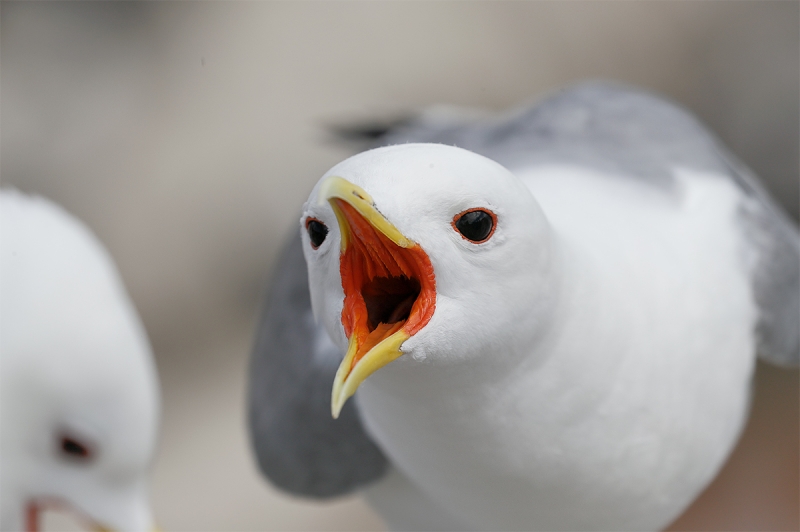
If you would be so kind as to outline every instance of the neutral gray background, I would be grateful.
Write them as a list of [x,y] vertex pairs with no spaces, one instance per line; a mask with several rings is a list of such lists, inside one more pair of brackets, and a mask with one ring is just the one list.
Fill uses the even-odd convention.
[[[687,106],[709,124],[740,157],[760,174],[796,219],[798,211],[800,8],[796,1],[731,2],[314,2],[0,3],[0,93],[1,141],[0,168],[3,184],[50,197],[84,220],[108,246],[142,315],[154,347],[161,376],[164,409],[160,450],[153,471],[153,502],[164,530],[348,530],[380,528],[380,522],[357,497],[321,504],[289,498],[272,490],[256,473],[247,442],[244,421],[244,378],[259,298],[282,240],[296,227],[299,208],[315,181],[326,169],[358,148],[333,141],[326,129],[331,125],[398,116],[429,104],[444,103],[500,110],[532,100],[570,82],[598,78],[624,81],[660,91]],[[761,367],[753,421],[726,471],[677,527],[698,528],[798,528],[798,373]],[[48,518],[49,527],[72,526],[65,521]]]

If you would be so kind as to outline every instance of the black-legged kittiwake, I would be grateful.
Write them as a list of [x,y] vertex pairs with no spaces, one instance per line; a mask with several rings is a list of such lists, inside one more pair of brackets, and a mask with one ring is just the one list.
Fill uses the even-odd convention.
[[291,242],[279,264],[259,329],[250,375],[250,427],[261,470],[277,485],[295,493],[325,497],[361,487],[391,528],[402,530],[661,529],[675,519],[714,478],[736,442],[745,422],[756,353],[777,364],[798,364],[798,234],[796,226],[767,195],[752,174],[689,114],[668,102],[636,89],[589,83],[565,90],[537,105],[501,119],[461,122],[424,119],[404,124],[385,139],[389,145],[356,155],[331,168],[312,190],[301,217],[301,240]]
[[146,334],[109,255],[95,237],[82,223],[48,200],[5,189],[0,194],[0,421],[2,428],[0,435],[0,529],[35,531],[41,526],[42,511],[53,509],[69,511],[78,520],[96,529],[140,532],[154,529],[148,497],[147,472],[156,445],[159,405],[157,376]]

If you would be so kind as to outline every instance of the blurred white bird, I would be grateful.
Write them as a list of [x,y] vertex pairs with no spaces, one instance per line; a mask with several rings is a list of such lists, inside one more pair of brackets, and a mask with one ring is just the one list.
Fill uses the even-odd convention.
[[[500,120],[456,123],[434,117],[403,125],[385,139],[391,145],[356,155],[329,170],[312,191],[301,218],[302,244],[290,247],[280,267],[259,333],[251,374],[251,426],[261,469],[278,485],[295,492],[318,496],[343,493],[383,477],[365,493],[393,530],[640,530],[664,528],[712,481],[736,442],[746,418],[756,352],[778,364],[798,364],[798,231],[750,175],[691,116],[667,102],[633,89],[595,84],[568,89],[539,105]],[[332,379],[332,412],[346,420],[342,427],[323,419],[319,389],[329,392]],[[308,267],[311,307],[334,344],[312,320],[300,269],[300,248]],[[357,409],[344,403],[358,388]],[[407,140],[440,144],[401,144]]]
[[157,375],[146,334],[110,257],[95,236],[80,222],[50,201],[5,189],[0,194],[0,424],[0,527],[4,530],[38,530],[44,509],[65,509],[92,528],[143,532],[154,529],[148,497],[147,472],[156,444],[159,408]]

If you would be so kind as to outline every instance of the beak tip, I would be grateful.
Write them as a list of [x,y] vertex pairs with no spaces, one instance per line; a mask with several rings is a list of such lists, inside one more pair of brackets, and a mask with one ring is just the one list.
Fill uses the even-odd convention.
[[339,416],[343,405],[339,404],[338,402],[334,401],[331,405],[331,410],[332,418],[337,420]]

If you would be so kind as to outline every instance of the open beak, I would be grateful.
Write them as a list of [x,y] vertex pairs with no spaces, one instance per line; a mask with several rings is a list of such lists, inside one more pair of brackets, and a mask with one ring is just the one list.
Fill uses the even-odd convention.
[[345,402],[369,375],[402,355],[401,345],[428,323],[434,311],[436,297],[434,272],[428,256],[418,244],[408,239],[377,210],[371,197],[361,188],[340,177],[329,177],[322,183],[319,193],[319,202],[328,201],[335,212],[341,233],[340,267],[344,298],[341,320],[349,343],[347,352],[339,367],[333,384],[331,408],[333,417],[337,418]]
[[[95,532],[115,532],[115,529],[106,526],[96,521],[85,513],[70,505],[62,500],[53,498],[43,498],[45,499],[33,500],[28,502],[25,507],[25,532],[39,532],[41,529],[41,520],[43,512],[48,509],[57,511],[60,513],[70,515],[87,530]],[[148,532],[161,532],[159,528],[152,524]]]

